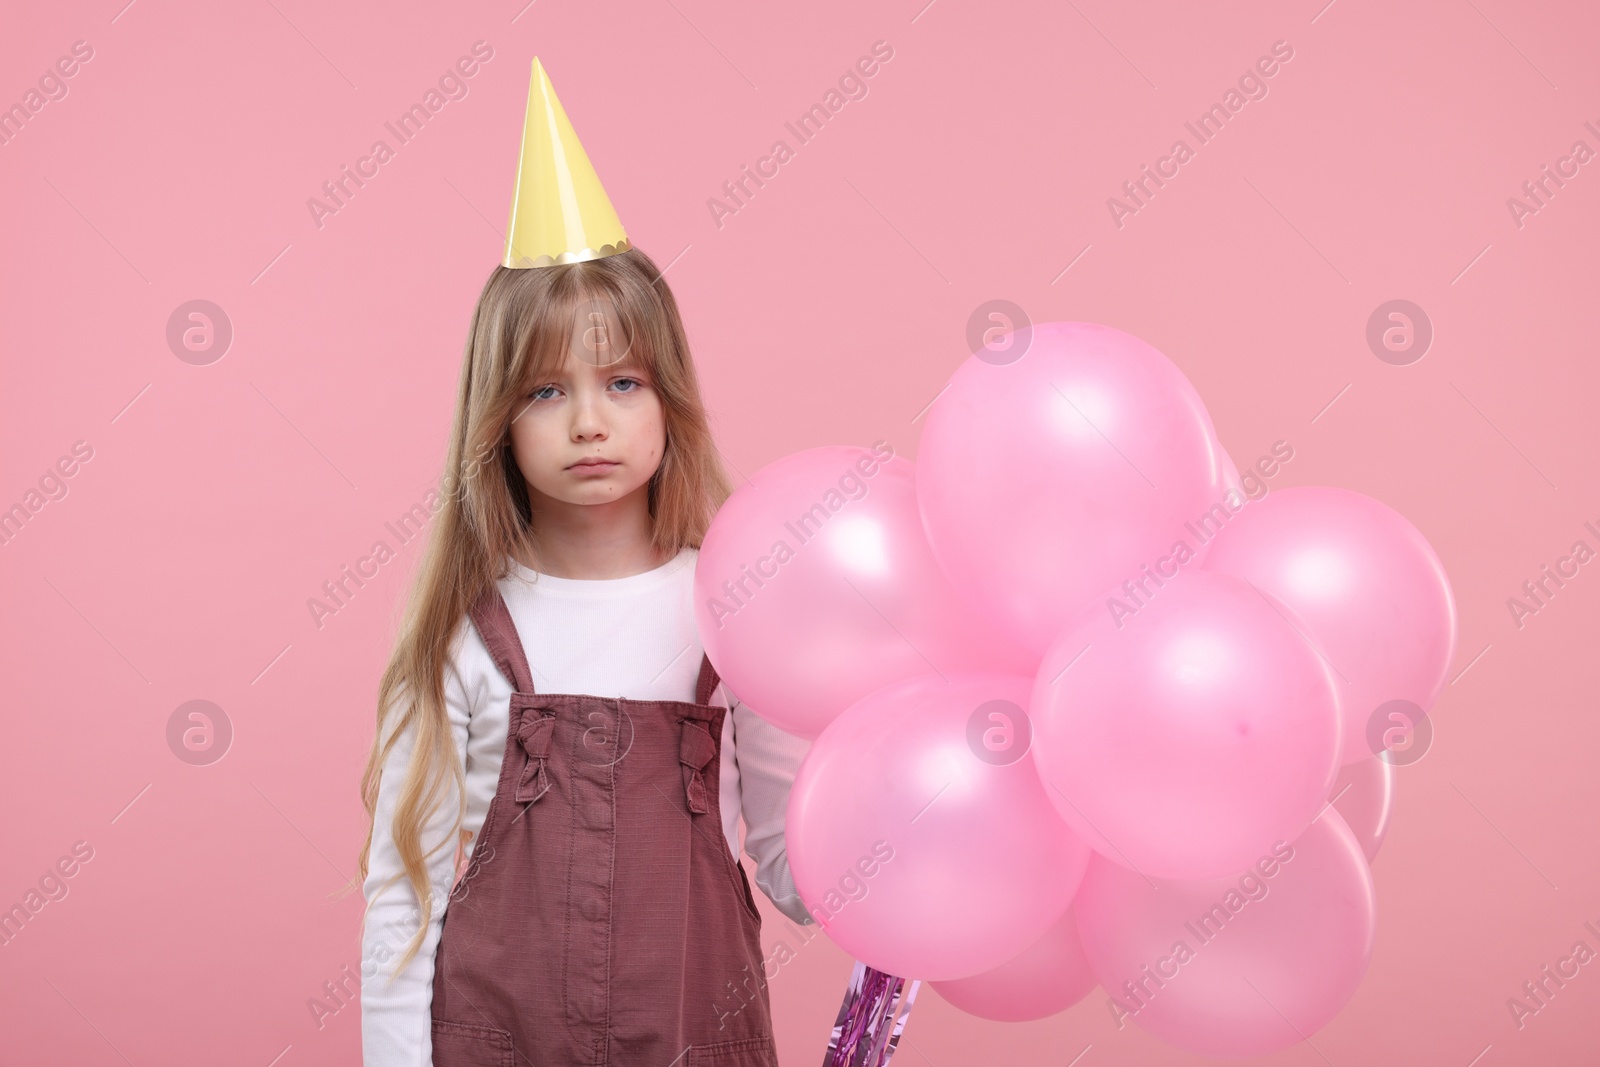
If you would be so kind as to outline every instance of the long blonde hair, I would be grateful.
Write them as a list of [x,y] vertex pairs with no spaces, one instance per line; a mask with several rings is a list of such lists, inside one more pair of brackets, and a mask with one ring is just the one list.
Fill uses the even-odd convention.
[[[444,706],[443,681],[452,639],[475,599],[508,571],[513,554],[539,569],[527,489],[510,448],[509,429],[528,387],[555,375],[565,360],[579,307],[610,304],[617,321],[607,323],[647,368],[664,409],[667,447],[647,487],[653,547],[667,559],[686,546],[698,548],[715,512],[730,493],[727,478],[713,442],[685,332],[674,297],[651,258],[636,248],[595,260],[530,269],[494,268],[478,299],[466,344],[439,507],[400,622],[395,644],[379,687],[376,734],[361,780],[362,801],[374,819],[383,764],[403,731],[414,731],[415,741],[396,803],[391,831],[408,880],[420,904],[420,922],[395,970],[402,969],[419,950],[434,904],[425,862],[443,846],[459,842],[465,810],[465,779]],[[445,842],[423,854],[422,828],[439,807],[441,792],[453,779],[458,799],[455,823]],[[366,882],[373,827],[370,821],[358,861],[360,883]]]

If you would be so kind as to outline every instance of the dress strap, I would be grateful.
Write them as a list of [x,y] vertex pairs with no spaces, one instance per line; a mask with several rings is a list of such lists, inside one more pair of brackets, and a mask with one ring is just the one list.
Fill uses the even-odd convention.
[[470,613],[473,624],[501,672],[517,692],[531,695],[534,691],[530,669],[515,625],[497,586],[491,583],[473,604]]
[[712,694],[720,682],[718,674],[707,655],[703,655],[696,691],[696,703],[703,705],[709,703]]

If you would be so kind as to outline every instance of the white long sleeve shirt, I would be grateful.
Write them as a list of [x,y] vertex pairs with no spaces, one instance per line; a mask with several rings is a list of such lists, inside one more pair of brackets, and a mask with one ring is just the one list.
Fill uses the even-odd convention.
[[[693,700],[703,650],[694,613],[693,581],[697,550],[687,548],[661,567],[622,579],[560,579],[519,565],[497,584],[521,638],[536,692],[587,694],[645,700]],[[448,895],[457,875],[457,849],[449,843],[428,859],[435,908],[417,955],[395,975],[395,965],[420,921],[419,901],[406,879],[391,833],[392,817],[414,741],[409,730],[400,737],[382,769],[364,892],[369,907],[362,939],[362,1036],[365,1067],[431,1067],[431,1006],[434,960]],[[810,742],[765,722],[719,683],[709,702],[729,708],[723,722],[719,793],[724,835],[736,863],[740,854],[739,825],[742,814],[745,831],[742,845],[756,863],[755,883],[782,913],[800,924],[813,922],[794,886],[786,856],[784,825],[790,785]],[[511,689],[475,629],[465,617],[453,638],[445,675],[445,707],[465,779],[466,803],[463,830],[471,833],[461,863],[468,861],[496,789],[507,740]],[[447,836],[455,817],[456,795],[451,787],[422,833],[424,854]]]

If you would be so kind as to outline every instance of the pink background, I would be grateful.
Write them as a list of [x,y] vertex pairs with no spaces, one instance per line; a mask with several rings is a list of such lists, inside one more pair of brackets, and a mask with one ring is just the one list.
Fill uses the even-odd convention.
[[[359,1060],[359,1008],[353,1001],[318,1027],[306,1002],[357,961],[358,895],[341,896],[364,831],[356,783],[373,727],[373,699],[415,542],[319,629],[306,604],[437,482],[469,311],[500,250],[531,57],[539,53],[633,240],[671,270],[727,460],[741,473],[806,446],[888,441],[914,456],[922,411],[966,353],[967,319],[987,299],[1014,300],[1035,320],[1098,320],[1148,339],[1187,372],[1241,468],[1286,439],[1296,452],[1271,485],[1337,484],[1375,496],[1409,516],[1443,557],[1459,601],[1461,639],[1428,757],[1399,771],[1396,823],[1375,865],[1381,925],[1370,973],[1342,1015],[1270,1064],[1572,1064],[1600,1058],[1600,962],[1589,966],[1519,1031],[1505,1002],[1600,920],[1595,643],[1600,564],[1590,564],[1519,630],[1505,602],[1600,521],[1594,344],[1600,164],[1592,162],[1519,229],[1505,202],[1600,122],[1599,15],[1577,2],[1074,4],[719,4],[711,2],[357,5],[113,1],[14,5],[0,40],[0,106],[18,100],[77,39],[95,54],[0,152],[5,386],[0,405],[0,507],[10,508],[80,439],[94,456],[0,553],[6,695],[0,905],[7,909],[80,839],[95,855],[0,955],[0,1026],[6,1062],[348,1064]],[[1046,1021],[1009,1026],[965,1016],[923,987],[896,1064],[1179,1064],[1197,1060],[1111,1019],[1101,993]],[[1119,230],[1105,205],[1279,39],[1295,53],[1228,127]],[[316,227],[305,204],[480,38],[495,56],[339,213]],[[783,1062],[818,1063],[851,960],[819,936],[771,981]],[[736,216],[714,224],[706,200],[758,158],[880,38],[895,56]],[[1436,329],[1431,350],[1409,367],[1380,362],[1363,339],[1372,309],[1396,297],[1417,302]],[[173,309],[197,297],[220,304],[236,332],[225,358],[204,367],[178,360],[164,338]],[[167,719],[192,698],[217,702],[236,731],[225,759],[191,767],[167,748]],[[762,897],[768,943],[795,933]]]

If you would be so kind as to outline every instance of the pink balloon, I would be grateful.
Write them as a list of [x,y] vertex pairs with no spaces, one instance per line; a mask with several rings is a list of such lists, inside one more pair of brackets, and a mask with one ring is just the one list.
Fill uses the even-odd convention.
[[1098,852],[1152,878],[1203,878],[1241,869],[1274,839],[1297,837],[1324,805],[1338,766],[1339,712],[1330,671],[1300,635],[1285,608],[1239,580],[1208,570],[1185,571],[1161,588],[1133,615],[1116,614],[1105,605],[1091,605],[1062,634],[1041,665],[1032,695],[1036,764],[1062,817]]
[[1356,838],[1370,864],[1387,834],[1393,811],[1395,784],[1395,771],[1392,762],[1377,756],[1343,765],[1328,797]]
[[1236,464],[1231,458],[1230,454],[1222,450],[1224,470],[1222,481],[1223,486],[1236,489],[1240,494],[1245,495],[1241,477]]
[[[1219,446],[1222,463],[1222,472],[1216,492],[1216,499],[1209,513],[1209,520],[1202,525],[1192,524],[1183,540],[1194,547],[1194,558],[1183,562],[1183,567],[1198,567],[1209,553],[1210,546],[1215,543],[1215,532],[1221,529],[1240,510],[1250,501],[1237,466],[1226,451]],[[1202,535],[1206,537],[1204,541],[1199,540]]]
[[997,968],[970,977],[929,983],[942,997],[963,1012],[979,1017],[1004,1022],[1030,1021],[1058,1014],[1085,998],[1098,983],[1081,944],[1075,912],[1070,906],[1060,919],[1033,945]]
[[935,554],[957,589],[1026,646],[1041,654],[1079,606],[1163,556],[1184,532],[1183,525],[1222,497],[1223,453],[1201,399],[1179,368],[1149,344],[1117,329],[1085,321],[1035,324],[1012,362],[1003,362],[988,348],[964,361],[929,411],[918,454],[918,496],[924,523]]
[[1329,809],[1292,843],[1277,842],[1238,874],[1201,881],[1153,883],[1099,856],[1092,861],[1075,901],[1084,948],[1108,996],[1107,1008],[1120,1027],[1128,1021],[1183,1050],[1211,1056],[1254,1056],[1285,1049],[1310,1036],[1332,1019],[1355,992],[1368,966],[1375,941],[1375,895],[1370,871],[1355,839],[1336,812]]
[[[1203,567],[1243,578],[1290,606],[1309,628],[1307,636],[1330,663],[1340,686],[1344,718],[1342,762],[1349,763],[1368,758],[1383,749],[1383,729],[1392,723],[1382,705],[1401,700],[1415,706],[1405,718],[1409,723],[1433,705],[1444,683],[1458,636],[1454,597],[1443,565],[1424,536],[1397,511],[1364,494],[1327,485],[1284,488],[1247,507],[1219,533]],[[1367,734],[1375,717],[1382,719],[1375,746]]]
[[889,682],[930,671],[989,670],[1031,674],[1038,659],[977,622],[944,578],[927,545],[916,506],[914,464],[883,450],[836,446],[809,449],[772,462],[724,502],[700,547],[695,578],[697,618],[708,656],[734,693],[764,718],[790,733],[812,738],[851,703]]
[[915,677],[884,687],[848,708],[814,741],[792,784],[785,831],[790,868],[803,901],[834,942],[869,966],[902,977],[937,981],[988,971],[1021,953],[1057,921],[1068,906],[1088,860],[1090,850],[1056,815],[1028,755],[1029,727],[1025,708],[1031,682],[1024,676],[975,673]]

